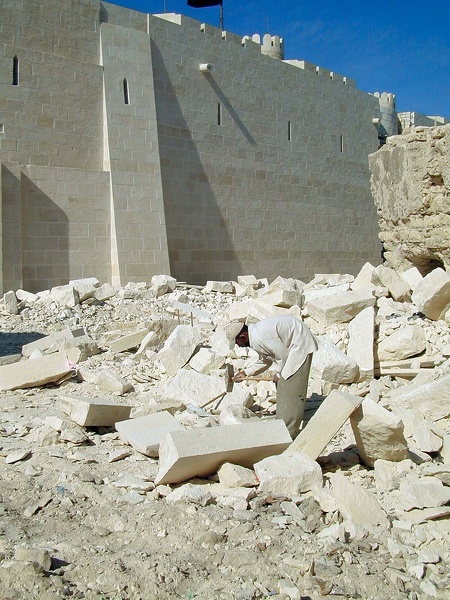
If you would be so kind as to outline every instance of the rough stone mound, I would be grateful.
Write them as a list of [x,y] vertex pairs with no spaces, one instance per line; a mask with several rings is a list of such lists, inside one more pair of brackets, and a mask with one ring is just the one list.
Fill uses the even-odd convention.
[[385,146],[369,156],[369,163],[372,174],[371,181],[372,192],[379,216],[381,231],[379,235],[385,250],[384,258],[388,266],[401,270],[408,268],[412,262],[424,275],[437,266],[443,266],[447,272],[450,267],[450,125],[434,127],[417,127],[407,134],[389,137]]

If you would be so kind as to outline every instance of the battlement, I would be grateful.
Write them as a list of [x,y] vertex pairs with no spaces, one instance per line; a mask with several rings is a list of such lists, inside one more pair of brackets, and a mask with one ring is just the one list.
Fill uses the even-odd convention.
[[340,84],[350,87],[355,88],[356,86],[356,81],[347,77],[338,74],[334,72],[308,62],[303,60],[293,60],[284,60],[283,62],[287,64],[292,65],[314,74],[320,77],[331,81]]
[[395,102],[396,98],[395,94],[386,92],[382,92],[381,94],[378,92],[374,92],[374,96],[378,98],[381,105],[392,108],[392,110],[395,110]]

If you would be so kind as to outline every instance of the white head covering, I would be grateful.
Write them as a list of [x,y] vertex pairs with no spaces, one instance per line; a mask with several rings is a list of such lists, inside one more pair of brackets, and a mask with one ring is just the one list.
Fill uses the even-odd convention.
[[245,324],[243,320],[239,320],[237,319],[231,321],[226,325],[225,330],[227,339],[231,342],[235,340],[236,336],[240,333]]

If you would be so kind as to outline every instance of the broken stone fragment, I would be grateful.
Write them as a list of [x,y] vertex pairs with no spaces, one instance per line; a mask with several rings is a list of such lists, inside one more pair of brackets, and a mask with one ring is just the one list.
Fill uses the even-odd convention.
[[17,299],[16,295],[14,291],[9,291],[4,294],[3,299],[3,305],[6,313],[15,315],[19,312]]
[[341,513],[343,517],[363,526],[378,525],[388,526],[388,520],[386,514],[379,503],[374,494],[364,488],[353,483],[346,477],[339,473],[334,473],[329,475],[332,486],[330,492],[334,497]]
[[381,285],[387,288],[390,294],[395,301],[403,301],[409,298],[410,286],[396,271],[383,265],[379,265],[374,270],[372,274],[372,283],[375,285]]
[[50,335],[43,337],[22,346],[22,355],[25,357],[30,357],[33,352],[37,349],[45,352],[51,348],[55,351],[62,348],[63,345],[66,340],[74,340],[79,337],[83,337],[86,335],[83,328],[78,328],[76,329],[66,329],[56,332],[51,333]]
[[229,293],[232,294],[234,293],[234,284],[230,281],[214,281],[210,280],[212,281],[207,281],[205,288],[204,288],[206,293],[213,292]]
[[330,339],[324,336],[317,336],[318,345],[318,349],[313,355],[311,369],[311,377],[317,379],[335,383],[351,383],[358,379],[359,373],[358,366],[354,359],[348,356],[336,347]]
[[168,381],[164,388],[163,395],[166,400],[176,400],[188,404],[194,404],[199,406],[226,391],[226,383],[224,378],[213,375],[204,375],[194,370],[180,369],[172,379]]
[[403,432],[404,428],[402,422],[398,417],[366,396],[359,408],[354,411],[350,417],[351,426],[354,434],[359,454],[365,465],[372,466],[377,459],[382,459],[392,461],[402,461],[408,457],[408,446]]
[[202,335],[197,329],[189,325],[178,325],[170,335],[164,344],[163,348],[158,352],[158,358],[165,369],[167,375],[172,376],[187,363],[194,352],[197,346],[202,340]]
[[25,562],[29,562],[36,563],[45,571],[49,571],[51,568],[51,555],[47,549],[27,546],[16,547],[14,555],[14,559],[18,561]]
[[93,381],[95,385],[102,389],[106,391],[112,392],[116,392],[120,394],[123,394],[129,391],[133,388],[132,384],[124,378],[117,374],[116,374],[109,370],[103,368],[99,373],[94,375]]
[[359,381],[367,381],[373,379],[374,373],[374,348],[375,312],[374,307],[367,307],[352,319],[349,324],[349,341],[347,349],[347,356],[356,361],[359,369]]
[[377,354],[379,361],[390,361],[401,360],[421,354],[426,348],[426,340],[424,331],[421,325],[409,325],[398,329],[379,343],[377,349]]
[[131,411],[131,406],[124,404],[120,404],[107,399],[92,398],[74,397],[64,395],[60,395],[60,402],[61,410],[71,418],[77,424],[85,427],[112,426],[118,421],[122,421],[128,419]]
[[109,299],[114,297],[117,293],[117,289],[108,283],[104,283],[99,287],[95,290],[94,297],[98,302],[104,302]]
[[260,483],[258,488],[258,492],[275,497],[286,497],[291,498],[299,495],[312,489],[322,487],[322,472],[318,463],[307,455],[297,452],[284,453],[278,456],[270,456],[254,464],[254,470]]
[[176,279],[170,276],[162,274],[163,275],[154,275],[151,280],[151,285],[150,289],[154,294],[156,298],[158,298],[166,294],[174,291],[176,287]]
[[66,285],[62,286],[58,286],[54,287],[50,290],[50,298],[59,304],[63,306],[70,307],[74,307],[79,304],[80,300],[77,292],[74,286],[70,285]]
[[109,345],[109,350],[114,353],[118,353],[138,347],[150,331],[146,328],[141,328],[136,331],[120,337],[119,339],[112,341]]
[[417,306],[418,310],[425,314],[429,319],[434,320],[443,319],[447,310],[450,308],[450,276],[441,268],[436,268],[425,276],[422,280],[416,287],[412,295],[412,301]]
[[226,462],[219,468],[217,473],[221,484],[226,487],[230,488],[245,487],[252,487],[258,485],[258,479],[254,471],[245,467]]
[[432,381],[413,383],[401,387],[391,391],[386,399],[391,406],[400,406],[407,409],[416,410],[424,417],[433,422],[450,416],[450,372]]
[[415,508],[431,508],[443,506],[450,502],[450,488],[443,485],[442,481],[435,477],[423,477],[419,479],[411,477],[400,482],[400,501],[404,510],[409,511]]
[[188,364],[195,370],[200,373],[206,374],[208,375],[222,367],[224,363],[224,357],[214,352],[207,348],[200,348],[198,352],[193,355]]

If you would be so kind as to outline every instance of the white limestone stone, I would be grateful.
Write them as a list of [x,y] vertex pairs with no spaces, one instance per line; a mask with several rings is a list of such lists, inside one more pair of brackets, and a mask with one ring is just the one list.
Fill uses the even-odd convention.
[[349,322],[349,341],[347,349],[347,356],[355,360],[359,369],[359,380],[364,381],[373,379],[374,371],[374,351],[375,311],[373,306],[364,309]]
[[251,388],[245,385],[239,384],[234,384],[232,391],[227,393],[223,398],[218,408],[221,410],[227,409],[234,406],[249,408],[254,404],[254,399],[251,393]]
[[386,514],[373,493],[366,489],[351,482],[348,478],[339,473],[330,474],[330,479],[332,486],[330,492],[334,497],[337,503],[340,512],[344,518],[364,526],[379,525],[388,526],[388,520]]
[[296,305],[302,308],[303,302],[303,295],[302,290],[298,289],[295,279],[289,278],[284,278],[279,276],[266,288],[262,288],[257,295],[267,303],[286,308]]
[[162,411],[156,413],[132,419],[116,422],[115,425],[121,439],[125,442],[129,444],[139,452],[145,455],[153,457],[158,457],[160,444],[167,433],[171,432],[184,430],[184,427],[168,411]]
[[232,487],[230,488],[225,486],[220,483],[211,484],[211,492],[218,506],[223,507],[229,507],[236,511],[239,510],[247,510],[249,501],[255,497],[256,493],[254,487]]
[[41,567],[45,571],[50,571],[51,567],[51,557],[50,553],[48,549],[35,547],[25,546],[17,546],[14,553],[14,558],[16,561],[25,562],[35,563]]
[[214,474],[223,462],[230,462],[252,468],[254,463],[268,456],[281,453],[288,447],[291,438],[284,422],[280,420],[251,422],[243,424],[173,432],[168,434],[160,445],[160,464],[158,473],[155,483],[175,483],[185,481],[197,476],[202,477]]
[[19,462],[28,458],[32,455],[30,449],[26,448],[27,449],[22,449],[14,451],[6,455],[5,459],[5,463],[8,464],[13,464],[17,462]]
[[154,484],[150,481],[134,475],[126,475],[115,481],[111,483],[114,487],[125,488],[140,492],[146,492],[154,489]]
[[372,293],[362,288],[361,290],[351,291],[336,295],[313,299],[308,302],[308,314],[320,323],[326,326],[336,323],[344,323],[349,321],[365,308],[375,305],[376,300]]
[[22,355],[25,357],[29,357],[34,350],[38,349],[45,352],[46,351],[53,347],[54,350],[63,346],[65,340],[71,340],[77,337],[86,336],[85,332],[83,328],[78,328],[76,329],[66,329],[56,332],[54,332],[47,336],[38,339],[22,346]]
[[18,304],[16,295],[14,291],[10,290],[4,294],[3,299],[3,303],[5,311],[10,314],[18,314],[19,310],[18,308]]
[[383,265],[379,265],[374,270],[372,274],[372,283],[375,285],[381,285],[387,288],[390,294],[395,301],[405,301],[409,296],[410,286],[397,272],[390,268]]
[[107,369],[102,369],[99,373],[95,374],[94,381],[95,385],[102,389],[106,391],[113,392],[117,392],[121,394],[125,393],[133,388],[131,383],[121,376]]
[[100,282],[95,278],[85,278],[87,279],[73,280],[68,283],[73,286],[78,294],[79,301],[82,302],[90,298],[94,297],[95,292]]
[[224,356],[221,355],[214,352],[208,348],[200,348],[192,357],[189,362],[189,365],[195,370],[200,373],[208,375],[222,367],[224,363]]
[[375,268],[370,262],[366,262],[360,270],[358,274],[354,280],[351,284],[351,289],[355,290],[363,288],[373,289],[375,286],[372,282],[372,278],[373,272]]
[[53,348],[57,350],[61,349],[66,352],[69,362],[73,365],[84,361],[100,352],[96,342],[88,335],[84,335],[66,339],[65,339],[48,349],[48,354]]
[[233,282],[229,281],[215,281],[209,280],[211,281],[207,281],[205,288],[205,292],[210,293],[208,292],[234,293],[234,287]]
[[211,492],[211,485],[206,483],[203,484],[185,483],[167,494],[165,498],[166,502],[170,504],[174,504],[178,502],[187,502],[202,506],[205,506],[213,501],[213,496]]
[[198,344],[202,341],[202,334],[196,329],[189,325],[178,325],[175,329],[169,336],[164,344],[163,348],[158,352],[158,359],[164,367],[167,375],[172,376],[188,362]]
[[400,273],[401,277],[406,281],[410,288],[410,290],[414,291],[418,284],[422,281],[423,277],[417,267],[412,267]]
[[429,319],[434,320],[443,319],[446,312],[450,307],[450,276],[441,268],[437,268],[426,275],[416,287],[412,295],[412,301],[417,306],[418,310],[424,313]]
[[433,381],[429,381],[422,383],[405,385],[391,392],[388,397],[388,402],[393,406],[400,406],[407,409],[416,410],[424,417],[434,422],[440,419],[450,417],[450,372],[440,377]]
[[422,452],[431,453],[435,453],[441,450],[443,443],[443,438],[435,433],[433,430],[433,424],[428,419],[423,419],[418,426],[416,426],[413,432],[413,437],[415,444]]
[[350,283],[346,283],[336,286],[328,287],[312,288],[308,288],[304,290],[304,302],[306,311],[308,311],[308,305],[309,301],[318,298],[322,298],[328,296],[336,296],[349,291],[350,287]]
[[65,285],[63,286],[59,286],[53,287],[50,291],[50,298],[62,306],[73,307],[79,304],[79,297],[77,292],[74,286],[70,285]]
[[118,353],[138,347],[146,336],[151,332],[146,328],[141,328],[136,331],[130,333],[126,335],[122,336],[118,339],[111,342],[109,346],[110,351],[114,353]]
[[336,347],[330,339],[324,336],[317,336],[318,345],[318,349],[313,355],[311,369],[311,377],[313,378],[335,383],[353,383],[358,377],[359,373],[358,366],[355,360],[344,353]]
[[377,349],[377,353],[379,361],[392,361],[401,360],[421,354],[426,348],[426,340],[424,331],[421,325],[408,325],[395,330],[394,332],[379,343]]
[[49,355],[33,359],[24,360],[8,365],[0,366],[0,390],[12,390],[16,389],[34,387],[57,381],[70,372],[70,366],[65,352],[58,352]]
[[151,279],[151,289],[154,293],[157,298],[174,291],[176,287],[176,279],[170,276],[162,274],[163,275],[154,275]]
[[286,497],[291,498],[299,495],[312,489],[322,487],[322,472],[318,463],[305,454],[297,452],[291,452],[276,456],[270,456],[254,464],[254,470],[259,480],[260,484],[258,488],[258,492],[277,497]]
[[226,383],[224,378],[214,375],[205,375],[193,370],[184,369],[180,369],[172,379],[168,381],[162,393],[167,400],[177,400],[187,404],[193,404],[199,406],[211,399],[226,391]]
[[416,508],[431,508],[443,506],[450,502],[450,488],[443,485],[442,481],[434,477],[423,477],[419,479],[415,478],[411,478],[401,481],[400,486],[400,497],[401,504],[406,511]]
[[95,290],[94,297],[99,302],[103,302],[109,299],[114,297],[117,293],[117,289],[108,283],[104,283],[99,287]]
[[118,421],[122,421],[128,419],[131,411],[131,406],[114,402],[108,399],[92,398],[74,397],[66,395],[60,395],[60,404],[61,410],[71,418],[76,423],[81,426],[87,427],[92,426],[112,426]]
[[374,462],[374,468],[375,484],[378,489],[386,491],[391,491],[399,488],[401,478],[407,476],[405,475],[415,469],[415,465],[411,460],[407,459],[397,462],[381,459],[376,459]]
[[402,461],[408,457],[408,446],[403,432],[404,428],[401,420],[395,415],[378,404],[368,397],[365,397],[360,406],[350,417],[351,426],[354,434],[360,457],[366,465],[373,466],[375,460],[380,459],[395,461]]
[[172,313],[177,315],[181,314],[185,314],[190,316],[203,323],[212,323],[214,319],[213,315],[209,312],[187,303],[175,300],[176,301],[171,301],[170,305],[167,308],[168,312],[172,312]]
[[219,420],[220,425],[238,425],[244,423],[249,419],[260,419],[252,411],[247,408],[243,406],[235,405],[226,406],[223,408],[220,404],[219,409],[220,409]]
[[37,295],[19,288],[16,292],[16,296],[18,301],[22,302],[26,302],[27,304],[31,304],[38,300],[38,296]]
[[224,486],[230,488],[258,486],[258,479],[254,471],[245,467],[226,462],[218,469],[217,473],[219,478],[219,482]]

